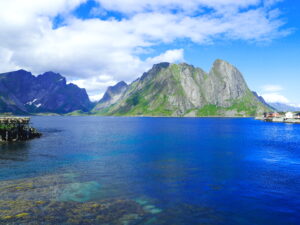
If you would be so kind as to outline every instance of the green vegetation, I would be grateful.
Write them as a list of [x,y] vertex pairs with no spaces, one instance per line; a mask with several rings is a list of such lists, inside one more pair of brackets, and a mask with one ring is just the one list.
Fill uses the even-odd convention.
[[220,111],[222,108],[215,105],[213,105],[209,104],[211,105],[206,105],[198,110],[197,115],[197,116],[201,117],[202,116],[216,116],[220,115]]
[[6,130],[6,131],[16,128],[16,126],[12,124],[0,124],[0,130]]
[[232,101],[232,106],[227,109],[230,110],[235,110],[239,113],[244,112],[246,115],[251,116],[255,116],[260,107],[262,109],[268,110],[267,107],[266,107],[254,97],[253,93],[249,90],[248,90],[246,94],[243,98]]
[[92,113],[81,111],[83,110],[78,110],[74,111],[63,115],[72,116],[86,116],[91,114]]
[[126,103],[132,106],[137,106],[135,105],[142,104],[142,106],[145,102],[146,104],[146,102],[141,93],[137,92],[139,93],[136,93],[129,97],[126,101]]
[[184,96],[185,94],[184,95],[184,90],[181,84],[181,74],[179,65],[175,64],[172,64],[170,68],[171,70],[172,77],[175,82],[176,85],[174,85],[175,93],[178,96]]
[[231,112],[235,114],[231,116],[239,116],[240,117],[247,116],[254,116],[256,115],[258,110],[263,109],[267,110],[267,108],[261,103],[256,100],[250,91],[242,98],[237,100],[232,101],[230,107],[221,107],[214,105],[206,105],[197,111],[197,116],[222,116],[226,115],[226,111],[227,112],[233,111]]
[[54,113],[36,113],[31,115],[42,116],[59,116],[62,114]]

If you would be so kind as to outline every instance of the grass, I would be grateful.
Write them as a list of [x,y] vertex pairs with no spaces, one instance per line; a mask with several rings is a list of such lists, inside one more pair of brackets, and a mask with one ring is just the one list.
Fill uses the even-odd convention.
[[210,105],[206,105],[199,109],[197,113],[197,116],[217,116],[221,114],[219,113],[222,108],[215,105],[214,105],[208,104]]
[[15,126],[11,124],[0,124],[0,130],[10,130],[16,127],[17,126]]

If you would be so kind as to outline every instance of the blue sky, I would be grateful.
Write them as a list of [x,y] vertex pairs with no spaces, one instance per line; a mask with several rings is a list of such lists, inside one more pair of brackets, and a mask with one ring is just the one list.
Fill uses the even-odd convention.
[[0,59],[2,63],[0,67],[0,73],[21,68],[31,71],[35,74],[50,70],[61,73],[69,80],[85,88],[93,99],[99,99],[107,87],[121,80],[131,82],[141,75],[143,71],[147,70],[155,63],[162,61],[168,61],[173,63],[186,62],[202,68],[208,72],[215,59],[224,59],[237,67],[243,74],[250,88],[256,91],[270,101],[277,101],[300,105],[298,57],[300,50],[299,16],[300,3],[292,0],[198,0],[181,1],[177,0],[42,0],[13,0],[9,1],[0,1]]

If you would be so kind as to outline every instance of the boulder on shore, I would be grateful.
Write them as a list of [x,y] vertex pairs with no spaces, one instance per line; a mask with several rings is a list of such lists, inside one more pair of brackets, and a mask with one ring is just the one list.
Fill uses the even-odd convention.
[[29,140],[34,138],[41,137],[42,134],[40,133],[34,128],[29,125],[30,119],[31,118],[25,117],[3,117],[1,118],[0,119],[0,142],[4,142],[21,141]]

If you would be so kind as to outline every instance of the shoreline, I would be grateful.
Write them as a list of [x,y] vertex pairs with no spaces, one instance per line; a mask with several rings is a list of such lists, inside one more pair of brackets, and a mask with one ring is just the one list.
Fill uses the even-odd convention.
[[[51,117],[50,116],[56,117],[54,116],[61,117],[78,117],[82,116],[83,117],[87,116],[100,117],[123,117],[127,118],[131,117],[140,118],[255,118],[255,116],[160,116],[142,115],[106,115],[88,114],[76,115],[58,114],[51,114],[47,115],[46,113],[45,115],[39,114],[33,114],[29,115],[25,115],[28,117],[33,117],[40,116],[42,117],[47,116]],[[11,115],[9,116],[5,116],[8,117],[23,117],[23,115]],[[1,118],[1,114],[0,116]]]
[[255,117],[256,120],[260,120],[265,122],[278,123],[296,124],[300,124],[300,119],[282,118],[284,117],[267,118],[261,117]]

